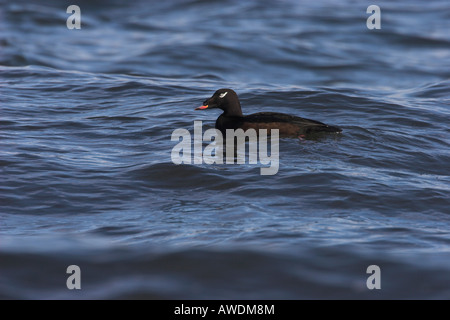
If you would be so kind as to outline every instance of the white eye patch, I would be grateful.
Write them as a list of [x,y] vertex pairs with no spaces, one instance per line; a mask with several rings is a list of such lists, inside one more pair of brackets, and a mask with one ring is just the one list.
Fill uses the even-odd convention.
[[225,92],[219,95],[220,98],[224,98],[227,94],[229,92]]

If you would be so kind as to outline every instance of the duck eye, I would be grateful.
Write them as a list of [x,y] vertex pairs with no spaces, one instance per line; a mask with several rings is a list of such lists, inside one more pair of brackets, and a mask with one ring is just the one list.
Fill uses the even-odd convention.
[[220,98],[224,98],[227,94],[229,92],[225,92],[219,95]]

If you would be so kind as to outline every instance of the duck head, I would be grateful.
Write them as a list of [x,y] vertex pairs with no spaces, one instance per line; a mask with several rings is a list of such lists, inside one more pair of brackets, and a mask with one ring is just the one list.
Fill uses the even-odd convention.
[[209,98],[204,101],[202,105],[194,110],[198,110],[211,109],[218,108],[224,111],[224,115],[229,116],[243,116],[240,103],[237,94],[231,89],[219,89]]

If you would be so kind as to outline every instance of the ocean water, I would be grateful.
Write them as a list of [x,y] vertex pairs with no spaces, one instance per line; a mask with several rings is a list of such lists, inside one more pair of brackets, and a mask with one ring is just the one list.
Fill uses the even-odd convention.
[[[181,0],[167,1],[76,1],[81,10],[81,30],[66,28],[68,1],[8,1],[0,0],[0,299],[355,299],[448,299],[450,295],[450,10],[449,1],[298,1],[232,1]],[[204,129],[214,128],[218,110],[193,111],[218,88],[232,88],[239,94],[244,114],[265,111],[284,112],[342,127],[343,133],[314,139],[280,139],[279,171],[274,175],[260,175],[261,164],[173,164],[171,133],[181,127],[193,133],[194,120],[202,120]],[[68,265],[78,265],[81,270],[81,290],[69,290],[66,285]],[[381,8],[381,29],[368,30],[366,8],[373,3]],[[367,289],[368,267],[379,265],[381,289]]]

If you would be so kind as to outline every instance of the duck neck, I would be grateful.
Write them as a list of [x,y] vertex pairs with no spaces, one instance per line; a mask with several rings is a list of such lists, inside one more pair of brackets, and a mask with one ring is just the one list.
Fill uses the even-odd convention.
[[228,104],[226,108],[222,109],[224,110],[223,115],[229,117],[243,117],[243,112],[242,114],[241,106],[239,100],[235,101],[233,101],[233,103]]

